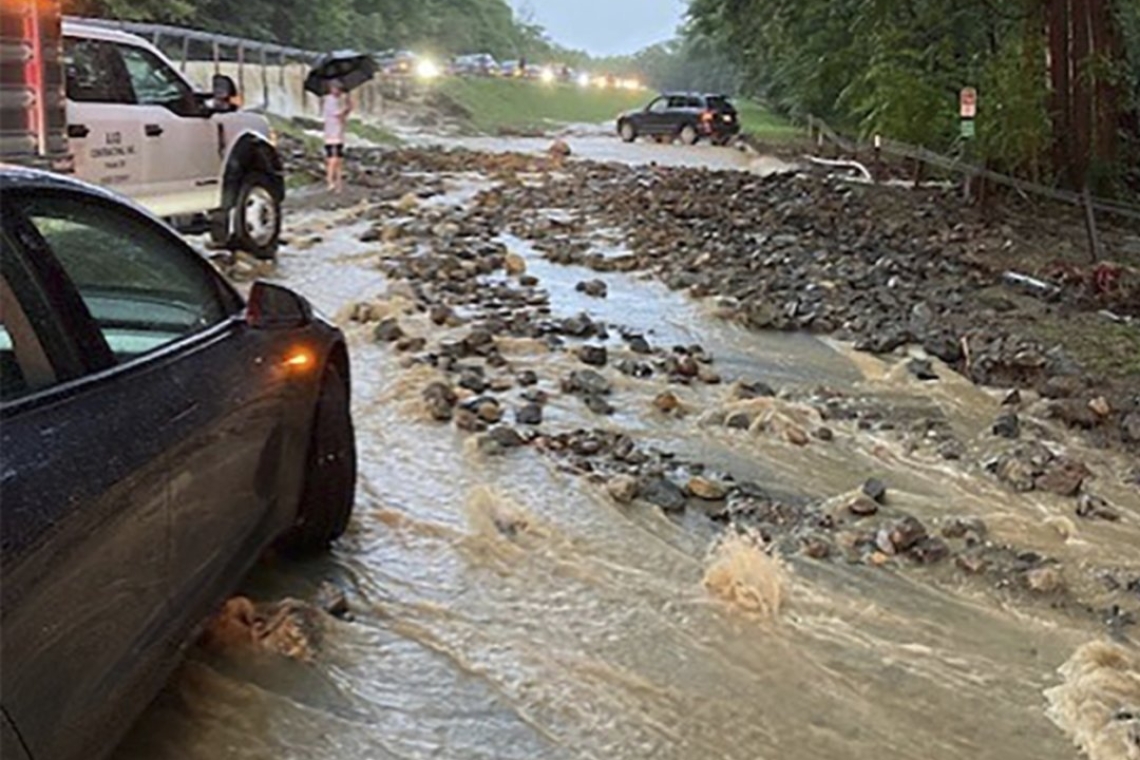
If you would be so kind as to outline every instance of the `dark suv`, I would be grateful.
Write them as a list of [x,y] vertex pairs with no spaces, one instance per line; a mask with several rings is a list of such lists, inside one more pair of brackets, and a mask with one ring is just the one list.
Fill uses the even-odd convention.
[[651,101],[643,110],[624,113],[617,120],[617,130],[624,141],[631,142],[641,135],[677,137],[685,144],[693,145],[704,136],[716,144],[725,144],[740,131],[737,112],[727,96],[689,93],[666,93]]

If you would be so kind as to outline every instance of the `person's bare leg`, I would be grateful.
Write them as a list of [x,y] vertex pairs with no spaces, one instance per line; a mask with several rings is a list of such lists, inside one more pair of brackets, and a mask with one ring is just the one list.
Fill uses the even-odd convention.
[[344,181],[343,177],[344,171],[344,158],[339,156],[336,160],[335,177],[335,192],[339,193],[343,191],[344,187]]
[[328,191],[333,191],[335,187],[336,165],[337,159],[329,155],[326,159],[326,183]]

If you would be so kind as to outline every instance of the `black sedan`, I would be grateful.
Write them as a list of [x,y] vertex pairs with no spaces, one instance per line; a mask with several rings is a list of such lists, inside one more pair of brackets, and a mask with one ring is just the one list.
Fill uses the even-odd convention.
[[679,139],[683,144],[692,145],[704,137],[716,144],[725,144],[741,130],[736,109],[726,96],[689,93],[665,93],[654,99],[642,110],[624,113],[617,120],[617,131],[625,142],[632,142],[640,136]]
[[322,549],[345,530],[352,508],[357,467],[349,405],[349,364],[343,335],[315,315],[306,301],[285,288],[257,282],[247,302],[165,224],[107,192],[55,175],[0,167],[0,571],[0,756],[7,760],[91,760],[106,755],[161,686],[196,631],[269,544],[303,552]]

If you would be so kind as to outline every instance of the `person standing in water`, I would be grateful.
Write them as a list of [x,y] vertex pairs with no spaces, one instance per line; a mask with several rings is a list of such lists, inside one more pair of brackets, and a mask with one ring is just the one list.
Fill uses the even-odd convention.
[[332,80],[329,84],[329,93],[323,97],[322,109],[324,129],[326,164],[326,177],[328,188],[331,192],[338,193],[343,190],[344,139],[347,120],[352,108],[351,98],[339,80]]

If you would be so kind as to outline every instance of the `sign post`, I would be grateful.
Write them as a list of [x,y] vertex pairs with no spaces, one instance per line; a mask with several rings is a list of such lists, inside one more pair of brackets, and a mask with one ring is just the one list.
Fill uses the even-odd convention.
[[[977,112],[977,90],[972,87],[965,87],[960,92],[960,133],[964,143],[964,159],[968,164],[971,159],[971,145],[976,135],[976,129],[975,120]],[[972,175],[967,172],[964,184],[964,196],[967,203],[972,201]]]

